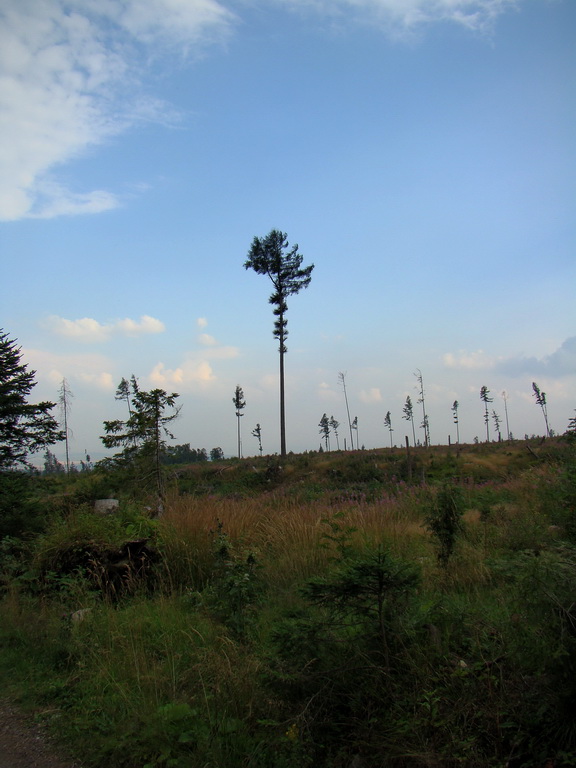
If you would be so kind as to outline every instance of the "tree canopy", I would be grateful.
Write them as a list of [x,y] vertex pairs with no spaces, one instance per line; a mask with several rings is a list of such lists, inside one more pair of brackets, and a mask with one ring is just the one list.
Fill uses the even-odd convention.
[[[126,421],[116,420],[104,422],[105,435],[100,437],[106,448],[123,447],[122,451],[114,456],[115,462],[140,466],[142,477],[152,476],[155,480],[158,497],[162,499],[164,491],[161,466],[166,447],[166,439],[173,439],[174,437],[167,425],[177,417],[181,409],[176,405],[177,393],[169,394],[159,388],[146,392],[134,387],[132,400],[127,399],[130,415]],[[166,416],[167,409],[173,411]],[[123,386],[121,381],[118,393]],[[125,399],[123,395],[116,399]]]
[[28,455],[64,439],[64,433],[51,413],[56,404],[48,401],[33,404],[27,401],[36,383],[34,379],[36,372],[28,369],[22,361],[22,351],[15,341],[0,329],[0,470],[10,470],[28,466]]
[[244,266],[247,269],[252,269],[258,274],[267,275],[272,282],[273,290],[268,302],[274,306],[274,335],[279,341],[280,365],[280,423],[281,455],[286,456],[284,375],[284,356],[287,351],[286,340],[288,334],[286,317],[288,296],[296,294],[310,284],[314,264],[302,268],[303,257],[298,251],[298,244],[290,247],[286,234],[273,228],[268,235],[262,238],[255,237]]

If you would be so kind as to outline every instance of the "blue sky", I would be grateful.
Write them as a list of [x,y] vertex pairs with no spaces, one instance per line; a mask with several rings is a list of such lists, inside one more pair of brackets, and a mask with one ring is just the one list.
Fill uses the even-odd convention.
[[1,325],[22,347],[25,361],[38,372],[35,399],[55,399],[63,376],[74,393],[71,417],[73,459],[106,455],[99,440],[103,420],[124,417],[114,395],[119,379],[136,375],[142,388],[180,392],[181,416],[173,425],[177,442],[236,453],[236,423],[232,398],[237,384],[243,387],[247,403],[242,422],[244,456],[258,451],[251,430],[260,422],[265,453],[279,451],[277,342],[273,339],[269,281],[242,267],[253,238],[280,228],[315,267],[311,287],[288,301],[287,450],[318,449],[321,414],[334,415],[346,435],[347,417],[338,372],[345,371],[351,417],[358,416],[360,443],[369,448],[390,444],[383,420],[389,410],[397,444],[411,431],[401,412],[407,395],[417,401],[415,370],[423,372],[432,443],[456,439],[450,406],[459,400],[461,439],[485,436],[480,389],[485,384],[494,396],[493,408],[503,420],[505,390],[512,434],[543,433],[544,421],[531,393],[533,380],[546,392],[551,427],[563,432],[576,407],[575,210],[576,4],[570,0],[122,0],[5,0],[0,13],[0,244],[3,267]]

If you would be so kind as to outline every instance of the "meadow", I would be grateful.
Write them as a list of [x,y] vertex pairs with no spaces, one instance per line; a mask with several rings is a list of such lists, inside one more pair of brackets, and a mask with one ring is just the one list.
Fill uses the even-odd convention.
[[[114,768],[188,767],[193,768],[378,768],[385,766],[547,767],[576,765],[576,445],[570,438],[444,447],[302,454],[223,461],[169,468],[163,516],[153,517],[145,489],[124,472],[96,471],[68,478],[36,477],[28,524],[0,541],[0,679],[4,694],[35,715],[87,766]],[[95,515],[92,501],[108,496],[121,500],[116,514]]]

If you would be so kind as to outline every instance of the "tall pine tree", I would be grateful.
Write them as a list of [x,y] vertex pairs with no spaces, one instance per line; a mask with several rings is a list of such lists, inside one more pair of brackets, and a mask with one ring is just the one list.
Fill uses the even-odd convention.
[[45,401],[34,405],[28,402],[31,391],[37,385],[34,379],[36,371],[28,371],[27,365],[22,362],[22,352],[15,340],[11,340],[6,333],[0,330],[0,471],[11,470],[28,466],[28,455],[64,439],[64,433],[51,413],[56,403]]
[[274,229],[266,236],[262,238],[255,237],[244,266],[247,269],[252,269],[258,274],[269,276],[273,286],[273,290],[268,302],[274,306],[273,313],[276,319],[274,323],[274,335],[279,341],[280,369],[280,426],[281,456],[286,456],[285,399],[284,366],[284,356],[287,351],[286,340],[288,335],[286,315],[287,309],[287,298],[309,285],[311,281],[311,274],[314,268],[313,264],[302,268],[303,256],[298,253],[298,244],[290,247],[286,234]]

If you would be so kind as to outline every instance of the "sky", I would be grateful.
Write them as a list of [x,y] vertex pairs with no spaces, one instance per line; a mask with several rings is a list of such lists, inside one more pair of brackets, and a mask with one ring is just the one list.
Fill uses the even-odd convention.
[[[114,399],[119,380],[135,375],[142,389],[159,388],[180,394],[181,414],[172,424],[176,443],[237,455],[234,389],[241,385],[247,403],[241,420],[243,456],[258,453],[253,430],[260,423],[264,453],[280,452],[278,348],[273,333],[270,280],[243,267],[253,239],[279,228],[313,268],[311,286],[289,299],[286,368],[287,449],[296,452],[320,448],[319,422],[324,413],[340,422],[339,447],[350,447],[347,411],[339,374],[344,373],[351,419],[358,417],[358,443],[368,449],[391,445],[384,419],[390,411],[395,445],[412,433],[402,411],[408,395],[414,404],[417,438],[423,439],[416,373],[421,372],[433,445],[457,439],[451,406],[458,400],[460,440],[486,439],[480,388],[487,386],[506,435],[505,404],[512,435],[545,434],[543,415],[533,396],[532,381],[546,393],[550,428],[563,433],[576,409],[576,46],[576,3],[572,0],[3,0],[0,10],[0,327],[21,346],[23,360],[37,375],[31,400],[56,400],[63,378],[73,393],[69,417],[71,459],[103,458],[103,420],[125,419],[125,404]],[[53,448],[62,460],[64,445]]]

